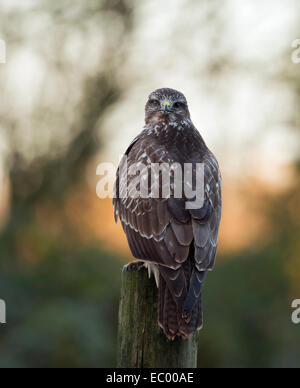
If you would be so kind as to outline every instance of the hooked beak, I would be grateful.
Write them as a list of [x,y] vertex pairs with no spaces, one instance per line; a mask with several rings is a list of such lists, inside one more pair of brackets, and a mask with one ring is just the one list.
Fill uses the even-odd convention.
[[165,113],[165,115],[169,113],[170,111],[171,104],[170,101],[166,100],[162,103],[161,107],[162,105],[162,111],[164,115]]

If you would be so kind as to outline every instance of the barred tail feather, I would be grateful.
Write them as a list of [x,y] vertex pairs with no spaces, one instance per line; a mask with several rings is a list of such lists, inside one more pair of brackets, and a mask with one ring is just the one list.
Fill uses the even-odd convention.
[[166,336],[170,339],[174,339],[179,333],[178,313],[178,309],[176,303],[172,297],[170,292],[163,277],[160,274],[159,298],[158,307],[159,305],[159,322],[158,320],[160,326],[163,330]]
[[[197,298],[191,297],[190,290],[186,297],[185,302],[174,298],[166,282],[160,273],[159,290],[158,313],[158,321],[165,334],[170,339],[174,339],[177,335],[186,338],[191,335],[202,327],[202,312],[201,291]],[[184,310],[185,306],[193,306],[187,315]],[[192,287],[192,281],[190,285]]]

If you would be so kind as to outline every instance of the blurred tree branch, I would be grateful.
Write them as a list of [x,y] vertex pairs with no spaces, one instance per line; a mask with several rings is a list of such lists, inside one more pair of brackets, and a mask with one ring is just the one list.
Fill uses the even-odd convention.
[[[120,33],[108,36],[104,32],[104,37],[110,42],[105,49],[97,71],[93,74],[89,74],[83,82],[81,97],[74,114],[75,119],[69,131],[73,137],[67,146],[53,158],[46,154],[33,159],[29,164],[18,148],[14,147],[14,129],[18,124],[13,121],[9,123],[8,117],[6,123],[10,128],[11,147],[13,151],[10,160],[10,172],[12,208],[17,207],[25,202],[29,205],[44,197],[49,197],[53,200],[61,198],[66,191],[81,178],[88,160],[99,151],[100,144],[98,133],[101,128],[102,120],[109,107],[116,103],[122,94],[123,86],[118,79],[118,69],[126,52],[126,44],[133,26],[132,4],[125,0],[104,1],[98,0],[93,0],[86,3],[65,1],[58,3],[45,0],[26,14],[36,18],[47,12],[47,17],[51,17],[52,23],[64,25],[64,29],[74,31],[82,28],[91,17],[101,33],[101,23],[114,23],[117,16],[120,26]],[[58,72],[62,73],[63,77],[67,75],[68,69],[58,56],[54,57]],[[55,45],[61,46],[63,42],[55,41]],[[49,62],[53,61],[53,57],[49,56]],[[38,104],[35,110],[41,109]]]

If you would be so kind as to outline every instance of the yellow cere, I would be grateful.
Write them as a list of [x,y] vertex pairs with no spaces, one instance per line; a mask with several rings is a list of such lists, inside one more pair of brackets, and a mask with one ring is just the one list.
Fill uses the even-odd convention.
[[164,102],[163,100],[162,106],[166,106],[165,105],[171,106],[171,102],[169,100],[165,100]]

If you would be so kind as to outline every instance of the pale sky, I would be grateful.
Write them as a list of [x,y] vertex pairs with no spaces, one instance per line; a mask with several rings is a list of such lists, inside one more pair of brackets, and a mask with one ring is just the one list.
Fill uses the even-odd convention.
[[[205,21],[215,2],[200,2],[165,0],[140,1],[135,11],[137,27],[130,43],[130,50],[120,72],[120,80],[127,84],[127,92],[124,97],[108,114],[105,121],[105,136],[107,144],[105,155],[106,160],[116,161],[133,138],[142,130],[144,119],[144,107],[148,94],[156,88],[169,87],[182,91],[187,96],[193,121],[210,147],[217,155],[225,172],[232,175],[239,174],[244,167],[254,170],[253,161],[259,161],[259,173],[271,179],[279,178],[278,168],[292,160],[297,146],[294,135],[287,134],[288,123],[293,111],[293,94],[289,88],[273,81],[272,77],[284,63],[291,64],[291,44],[300,34],[295,35],[296,28],[299,24],[299,6],[297,0],[229,0],[221,2],[217,17],[218,23]],[[16,108],[28,113],[38,97],[46,69],[43,61],[28,43],[13,58],[8,55],[7,65],[0,65],[0,77],[6,77],[6,98],[13,100]],[[0,0],[1,4],[11,8],[30,7],[32,0]],[[24,118],[24,148],[30,150],[32,139],[30,132],[31,123]],[[90,46],[86,41],[88,58],[92,59],[97,37],[91,35]],[[80,42],[74,35],[70,52],[76,61],[76,48]],[[212,74],[207,72],[215,62],[220,62],[222,71]],[[64,93],[56,88],[52,93]],[[44,133],[45,138],[50,137],[51,133]],[[224,64],[227,57],[230,63]]]
[[[219,17],[223,24],[219,37],[214,30],[214,24],[200,23],[210,5],[196,6],[193,13],[185,1],[161,1],[155,0],[150,2],[141,2],[138,11],[139,22],[130,56],[124,66],[132,78],[128,82],[129,89],[123,101],[116,106],[107,119],[106,130],[108,142],[107,155],[120,155],[134,136],[142,130],[144,115],[144,107],[148,94],[153,90],[160,87],[170,87],[183,91],[188,100],[193,121],[204,137],[208,144],[222,161],[223,169],[229,173],[237,172],[245,165],[253,167],[253,159],[265,162],[259,167],[260,172],[273,177],[278,175],[278,166],[290,162],[296,150],[294,137],[286,133],[288,122],[294,108],[292,104],[293,94],[288,88],[273,82],[272,77],[284,60],[290,64],[291,43],[295,38],[295,27],[299,21],[297,11],[296,1],[247,1],[231,0],[223,2]],[[226,68],[220,75],[207,75],[207,70],[214,57],[215,52],[217,58],[223,51],[236,66]]]

